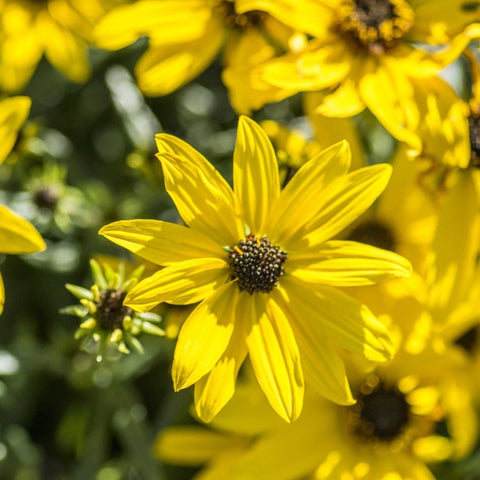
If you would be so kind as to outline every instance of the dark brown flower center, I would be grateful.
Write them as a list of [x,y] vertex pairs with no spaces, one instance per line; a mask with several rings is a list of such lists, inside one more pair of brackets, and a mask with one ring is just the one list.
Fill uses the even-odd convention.
[[405,0],[344,0],[339,9],[339,16],[338,27],[339,31],[348,37],[361,49],[376,54],[381,54],[392,47],[412,28],[414,14],[412,9]]
[[393,440],[402,434],[410,419],[410,408],[404,394],[394,387],[388,387],[380,383],[367,393],[362,393],[357,396],[357,402],[354,406],[350,407],[351,419],[354,433],[358,435],[365,440],[375,440],[388,442]]
[[361,223],[352,230],[347,239],[359,242],[364,243],[380,248],[392,251],[395,251],[396,247],[396,242],[394,234],[389,226],[375,220],[370,220]]
[[217,5],[216,9],[219,15],[227,26],[236,29],[245,29],[249,27],[257,27],[262,24],[267,14],[265,12],[257,11],[251,11],[240,14],[236,12],[234,1],[230,0],[223,0]]
[[229,250],[230,264],[232,268],[232,278],[237,280],[238,286],[241,291],[245,290],[249,293],[260,292],[267,293],[271,291],[278,282],[279,278],[285,273],[283,265],[287,257],[287,253],[276,246],[272,245],[266,237],[257,238],[254,234],[250,234]]
[[459,346],[463,348],[467,352],[472,353],[476,347],[479,337],[479,332],[477,327],[473,327],[468,330],[462,335],[455,339],[454,343]]
[[116,329],[123,329],[123,321],[126,316],[130,316],[134,313],[132,309],[123,305],[123,301],[127,293],[119,289],[106,289],[101,292],[99,300],[96,303],[97,310],[95,314],[95,318],[97,321],[100,328],[106,331],[112,332]]
[[462,3],[460,7],[462,11],[467,12],[467,13],[474,12],[478,10],[480,11],[480,1],[464,1],[466,2]]
[[468,117],[469,125],[470,141],[471,153],[470,165],[476,168],[480,168],[480,114],[476,115],[472,114]]
[[54,189],[50,188],[43,188],[36,191],[34,195],[34,203],[40,208],[45,208],[50,210],[54,210],[58,201],[58,197],[57,193]]

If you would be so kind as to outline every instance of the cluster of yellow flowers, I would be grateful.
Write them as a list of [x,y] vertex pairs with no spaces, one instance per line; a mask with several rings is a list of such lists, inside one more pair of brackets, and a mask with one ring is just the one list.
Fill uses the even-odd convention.
[[[478,43],[480,36],[480,2],[460,0],[140,0],[129,2],[109,0],[0,0],[0,87],[8,93],[22,90],[42,55],[72,80],[83,81],[89,76],[85,45],[116,51],[147,35],[150,43],[135,67],[139,89],[152,96],[169,94],[198,76],[223,51],[222,79],[239,119],[233,162],[233,189],[205,157],[181,139],[162,132],[155,137],[166,188],[184,224],[153,220],[120,220],[102,227],[100,234],[158,268],[126,285],[109,273],[121,296],[107,341],[115,343],[121,335],[135,342],[125,325],[136,317],[148,323],[148,312],[160,304],[195,305],[179,330],[171,371],[175,391],[194,385],[194,415],[203,425],[168,428],[160,433],[153,450],[162,461],[203,467],[195,479],[433,480],[427,464],[466,457],[478,442],[477,408],[480,401],[480,263],[480,69]],[[367,108],[399,144],[390,164],[368,165],[352,117]],[[316,138],[310,142],[270,120],[259,124],[248,117],[256,110],[299,93]],[[0,251],[7,253],[28,253],[44,248],[43,240],[29,223],[0,206]],[[28,112],[29,99],[17,97],[0,102],[0,161],[7,155]],[[469,66],[468,92],[462,98],[439,73],[459,58]],[[101,307],[102,291],[76,291],[91,316]]]

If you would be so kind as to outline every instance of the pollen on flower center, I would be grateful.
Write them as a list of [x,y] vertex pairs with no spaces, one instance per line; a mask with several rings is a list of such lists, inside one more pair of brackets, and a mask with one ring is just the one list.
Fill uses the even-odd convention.
[[404,394],[395,388],[386,386],[380,383],[373,387],[367,384],[362,387],[362,392],[357,397],[357,404],[350,408],[350,421],[352,426],[353,432],[359,436],[364,440],[374,440],[388,442],[393,440],[402,434],[409,422],[410,414],[410,408]]
[[130,316],[134,313],[132,309],[123,305],[123,301],[127,293],[119,289],[107,289],[100,292],[100,297],[96,303],[95,319],[96,319],[100,328],[106,331],[113,331],[117,329],[123,329],[123,321],[126,316]]
[[266,237],[257,238],[254,234],[250,234],[229,250],[230,264],[232,268],[232,278],[237,280],[238,286],[241,291],[245,290],[249,293],[260,292],[267,293],[271,291],[277,283],[280,277],[285,273],[283,265],[287,257],[287,253],[276,246],[272,245]]
[[469,122],[470,142],[471,150],[471,154],[470,165],[476,168],[480,168],[480,115],[473,115],[473,114],[468,117]]
[[414,14],[412,9],[405,0],[345,0],[339,8],[338,30],[352,40],[360,48],[375,54],[381,54],[395,45],[397,41],[409,31],[413,24]]

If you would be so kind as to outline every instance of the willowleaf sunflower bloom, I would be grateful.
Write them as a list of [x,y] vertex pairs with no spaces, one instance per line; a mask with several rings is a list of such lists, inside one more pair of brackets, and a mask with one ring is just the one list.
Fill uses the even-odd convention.
[[281,192],[277,164],[271,143],[263,130],[248,117],[241,117],[234,151],[233,190],[204,157],[183,141],[164,133],[156,136],[166,187],[187,227],[154,220],[135,220],[115,222],[102,228],[100,234],[138,255],[165,268],[142,281],[128,293],[124,303],[138,311],[146,311],[161,302],[184,304],[200,302],[181,329],[175,351],[172,371],[175,391],[195,384],[195,401],[198,415],[208,422],[233,395],[237,371],[248,353],[258,380],[273,409],[286,420],[296,419],[301,412],[304,386],[304,370],[310,382],[327,397],[341,404],[353,403],[343,364],[335,348],[342,347],[379,363],[392,357],[393,350],[388,332],[366,307],[335,287],[370,284],[391,276],[409,276],[410,263],[394,253],[354,242],[329,240],[368,208],[385,187],[391,174],[390,165],[376,165],[348,173],[350,153],[347,142],[338,143],[316,155],[302,166]]
[[[9,254],[21,254],[32,253],[45,249],[45,243],[41,236],[33,226],[26,220],[22,218],[4,206],[0,205],[0,253]],[[0,102],[0,165],[4,161],[16,141],[18,130],[27,118],[30,108],[30,99],[26,97],[15,97],[4,100]],[[5,301],[5,294],[3,280],[0,274],[0,314],[2,313]]]
[[70,80],[78,82],[86,81],[90,73],[87,48],[93,27],[100,18],[117,0],[1,0],[0,5],[0,64],[0,88],[10,92],[17,92],[22,90],[28,82],[41,58],[44,54],[51,64]]
[[[415,79],[431,78],[459,56],[472,38],[478,36],[480,26],[471,24],[479,19],[480,8],[477,2],[470,3],[470,9],[464,1],[411,0],[287,0],[279,2],[275,0],[237,0],[237,10],[242,13],[252,10],[263,10],[298,31],[311,35],[312,39],[306,47],[267,62],[258,68],[256,74],[272,86],[292,92],[307,92],[322,91],[323,95],[317,110],[326,116],[339,117],[353,116],[367,107],[393,136],[419,151],[422,142],[416,132],[423,119],[415,103]],[[431,51],[418,48],[417,44],[436,45]],[[446,46],[439,50],[435,47],[440,44]]]

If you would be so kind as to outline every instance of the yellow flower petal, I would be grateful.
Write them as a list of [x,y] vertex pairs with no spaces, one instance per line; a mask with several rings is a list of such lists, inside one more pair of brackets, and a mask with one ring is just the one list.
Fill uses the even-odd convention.
[[300,232],[303,236],[297,235],[296,246],[307,245],[311,246],[321,244],[341,231],[350,224],[372,205],[375,200],[385,188],[390,178],[392,170],[391,166],[387,164],[378,164],[357,170],[346,175],[338,182],[322,193],[316,203],[315,208],[319,213]]
[[101,228],[99,233],[111,241],[127,249],[145,259],[158,265],[167,266],[174,263],[195,258],[223,256],[224,253],[220,246],[207,237],[184,226],[156,220],[129,220],[114,222]]
[[322,36],[327,33],[335,14],[334,10],[321,3],[316,0],[235,0],[235,6],[238,13],[243,13],[254,10],[258,10],[265,11],[285,24],[298,31],[308,33],[314,36]]
[[333,86],[345,79],[349,72],[351,64],[350,58],[351,54],[346,48],[345,44],[334,41],[330,43],[321,44],[313,40],[310,47],[298,53],[291,53],[270,61],[266,63],[262,70],[263,79],[275,87],[299,91],[312,91],[319,90]]
[[467,2],[464,0],[435,0],[437,1],[416,2],[415,7],[415,23],[408,36],[416,41],[423,43],[444,42],[461,32],[466,26],[474,22],[478,22],[480,18],[480,5],[477,1]]
[[230,269],[224,260],[217,258],[199,258],[173,264],[145,279],[129,291],[124,301],[125,304],[138,311],[147,311],[159,303],[164,302],[182,305],[199,302],[208,296],[226,282],[230,273]]
[[266,134],[259,125],[247,117],[241,116],[239,122],[234,155],[234,192],[238,210],[242,213],[243,220],[251,233],[260,234],[264,232],[266,221],[273,204],[280,193],[278,169],[278,165],[272,145]]
[[418,128],[423,144],[423,149],[421,153],[434,163],[463,168],[467,168],[470,161],[470,142],[468,118],[465,114],[465,103],[455,92],[451,86],[440,78],[435,77],[424,79],[414,79],[415,97],[417,105],[420,111],[420,124],[411,126]]
[[344,118],[351,117],[360,113],[365,109],[365,105],[358,91],[358,86],[353,74],[352,73],[331,93],[324,94],[322,101],[318,105],[316,109],[316,113],[327,116]]
[[471,286],[477,258],[477,247],[479,235],[478,202],[478,193],[471,175],[467,173],[461,173],[456,184],[448,193],[440,213],[434,240],[431,249],[429,285],[430,285],[428,302],[434,319],[438,324],[442,323],[456,306],[465,299]]
[[235,394],[232,399],[215,419],[212,423],[214,428],[221,431],[225,431],[244,436],[251,437],[276,429],[284,427],[286,424],[272,409],[261,389],[252,376],[251,367],[244,370],[245,375],[236,387]]
[[2,88],[8,91],[13,92],[21,91],[25,86],[33,73],[43,53],[43,47],[39,39],[30,13],[13,8],[3,12],[2,11],[3,21],[2,27],[15,25],[15,27],[6,37],[2,37],[2,41],[0,44],[0,58],[3,60],[0,63],[0,84]]
[[[158,157],[162,164],[166,189],[173,200],[181,216],[187,225],[218,242],[222,246],[230,246],[238,242],[244,236],[234,209],[233,193],[231,189],[215,168],[196,151],[194,155],[190,154],[190,150],[186,149],[178,155],[167,152],[159,153]],[[171,148],[178,148],[179,142],[173,143],[170,136],[156,135],[157,142],[166,142]]]
[[38,252],[46,248],[45,243],[40,235],[30,222],[20,217],[4,206],[0,206],[0,252],[8,254],[22,254]]
[[345,140],[349,143],[351,151],[351,164],[350,169],[353,170],[360,168],[366,165],[365,151],[357,128],[354,122],[351,118],[334,118],[325,116],[315,112],[322,100],[323,96],[320,92],[305,93],[303,99],[304,108],[312,124],[315,134],[315,139],[323,150],[333,144]]
[[154,444],[153,449],[155,457],[169,463],[191,466],[199,466],[214,458],[225,450],[243,443],[238,437],[229,436],[209,430],[200,426],[190,425],[188,426],[171,427],[163,430],[157,438]]
[[355,242],[345,241],[329,241],[324,244],[292,253],[288,259],[288,271],[289,275],[296,277],[307,283],[316,284],[321,283],[336,286],[356,286],[373,284],[392,277],[402,277],[411,275],[411,267],[409,262],[401,256],[389,251]]
[[117,49],[127,46],[141,36],[149,36],[155,44],[184,43],[201,38],[206,33],[206,25],[212,14],[211,9],[206,0],[174,0],[150,1],[139,1],[130,5],[122,5],[105,15],[97,25],[94,31],[94,37],[98,46],[108,49]]
[[289,306],[288,294],[282,288],[275,296],[276,300],[284,311],[288,313],[288,317],[295,320],[291,323],[301,354],[301,359],[306,383],[314,388],[319,394],[333,402],[342,405],[350,405],[355,403],[349,386],[343,361],[327,339],[321,323],[312,319],[297,315]]
[[[244,360],[247,354],[247,349],[244,339],[244,334],[241,323],[236,315],[236,323],[234,331],[230,339],[230,342],[225,351],[210,372],[198,381],[195,385],[194,396],[196,413],[203,422],[210,422],[232,397],[234,393],[238,371]],[[233,301],[231,307],[234,308],[235,304]]]
[[327,454],[330,448],[330,444],[325,437],[325,430],[316,428],[322,424],[320,420],[309,418],[310,423],[305,423],[302,418],[280,431],[261,436],[235,466],[233,473],[233,478],[244,479],[267,480],[277,479],[287,480],[309,478],[309,473],[313,472]]
[[[238,300],[238,290],[235,285],[230,284],[220,287],[208,298],[195,308],[185,322],[180,331],[175,349],[172,370],[172,375],[175,391],[188,387],[199,380],[205,375],[210,372],[225,351],[230,341],[234,328],[236,304]],[[244,342],[243,336],[239,338],[233,338],[231,342]]]
[[306,284],[292,277],[284,277],[282,281],[282,286],[288,293],[290,309],[299,317],[306,319],[311,322],[318,322],[326,336],[339,345],[372,361],[381,362],[391,359],[394,352],[392,340],[386,328],[370,311],[365,305],[334,288],[318,285],[314,291]]
[[439,462],[448,459],[452,454],[452,443],[450,439],[439,435],[433,435],[415,439],[412,445],[413,452],[416,456],[421,458],[424,462]]
[[395,68],[395,62],[385,60],[385,65],[376,65],[370,71],[366,71],[360,80],[359,87],[360,95],[367,106],[388,131],[396,138],[409,144],[412,149],[419,151],[422,141],[412,126],[417,125],[420,120],[420,115],[415,100],[413,86],[406,73],[399,68]]
[[197,76],[214,60],[219,51],[224,40],[224,33],[222,25],[217,20],[213,20],[207,25],[205,37],[187,43],[175,44],[155,44],[142,56],[135,68],[135,72],[139,86],[146,95],[165,95],[184,85]]
[[14,97],[0,101],[0,164],[3,162],[13,147],[16,140],[18,131],[27,118],[30,110],[31,100],[27,97]]
[[37,25],[38,34],[43,41],[45,50],[45,54],[51,64],[61,72],[68,78],[77,82],[82,82],[86,81],[90,74],[90,69],[87,54],[87,42],[67,29],[57,24],[51,16],[45,11],[39,13],[37,20]]
[[346,173],[350,165],[350,152],[348,143],[340,142],[319,153],[301,167],[293,177],[282,192],[271,212],[267,232],[272,234],[272,242],[284,246],[290,245],[292,236],[317,214],[317,205],[322,195],[336,183],[338,178]]
[[245,320],[249,325],[247,332],[247,344],[251,362],[258,381],[268,400],[275,411],[288,422],[295,420],[301,412],[303,401],[304,382],[298,349],[292,330],[285,315],[275,302],[258,294],[253,294],[251,301],[251,310],[246,312]]
[[[222,72],[222,81],[228,89],[230,103],[236,112],[249,115],[254,110],[260,109],[267,103],[277,102],[295,93],[295,92],[276,88],[262,80],[258,66],[276,56],[275,48],[268,40],[263,29],[248,29],[229,36],[225,51],[225,66]],[[267,17],[266,22],[274,20]]]

